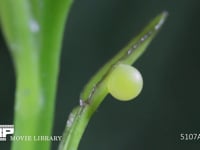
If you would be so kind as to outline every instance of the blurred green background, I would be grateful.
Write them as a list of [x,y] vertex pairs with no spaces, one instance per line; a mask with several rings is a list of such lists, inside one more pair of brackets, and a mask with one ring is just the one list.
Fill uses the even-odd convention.
[[[110,95],[107,97],[92,119],[84,135],[80,145],[80,150],[164,150],[198,150],[200,147],[200,140],[196,141],[180,141],[180,133],[200,133],[200,98],[199,94],[200,86],[200,47],[199,42],[200,28],[200,1],[196,0],[170,0],[166,1],[152,0],[76,0],[73,5],[65,31],[59,80],[55,116],[54,135],[61,135],[67,120],[68,115],[74,106],[79,104],[79,95],[83,87],[89,79],[100,67],[123,47],[133,37],[138,34],[141,30],[151,19],[164,10],[169,11],[169,16],[167,21],[162,30],[148,48],[147,52],[133,65],[140,70],[143,75],[144,81],[144,88],[141,95],[133,101],[125,103],[114,100]],[[0,124],[13,124],[13,110],[15,83],[14,71],[12,61],[1,32],[0,37],[0,120]],[[0,142],[0,149],[8,150],[10,146],[10,142]],[[58,143],[53,143],[52,149],[55,150]]]

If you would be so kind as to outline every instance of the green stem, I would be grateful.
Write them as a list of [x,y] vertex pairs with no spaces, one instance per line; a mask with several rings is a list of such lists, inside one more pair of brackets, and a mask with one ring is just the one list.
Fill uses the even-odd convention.
[[90,119],[96,110],[102,102],[108,93],[107,86],[107,81],[111,71],[112,71],[113,67],[121,63],[126,64],[133,64],[141,55],[145,51],[147,47],[158,32],[166,19],[168,13],[163,12],[152,20],[142,32],[135,38],[124,48],[104,66],[96,73],[85,87],[80,97],[80,105],[73,110],[69,116],[65,130],[63,136],[63,138],[59,146],[59,150],[77,150],[79,143],[88,123]]
[[80,100],[80,105],[75,108],[74,109],[69,116],[67,123],[66,128],[63,135],[63,139],[61,143],[60,142],[59,150],[77,150],[78,148],[79,143],[87,125],[89,121],[93,114],[96,110],[102,101],[105,96],[106,96],[108,92],[106,88],[102,87],[98,90],[102,92],[100,93],[96,92],[96,93],[91,100],[92,101],[85,102],[82,100]]
[[15,67],[17,84],[16,91],[15,112],[14,116],[15,118],[14,122],[15,128],[15,136],[32,136],[32,141],[13,141],[12,146],[12,150],[49,150],[51,143],[46,141],[38,142],[40,143],[34,141],[34,136],[50,136],[52,131],[54,112],[54,107],[57,84],[57,80],[59,68],[60,53],[63,33],[66,19],[69,12],[72,0],[57,0],[56,2],[52,0],[9,0],[0,0],[0,18],[2,28],[12,56]]

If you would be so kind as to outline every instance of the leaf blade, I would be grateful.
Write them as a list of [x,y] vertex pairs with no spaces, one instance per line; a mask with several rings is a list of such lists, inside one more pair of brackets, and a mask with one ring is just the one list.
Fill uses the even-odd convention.
[[92,93],[98,84],[102,81],[112,68],[112,66],[116,65],[117,63],[132,64],[143,54],[147,47],[161,28],[166,19],[168,15],[168,13],[167,12],[163,12],[157,16],[149,23],[139,35],[131,40],[126,47],[125,47],[117,54],[105,65],[95,74],[84,88],[82,93],[81,94],[80,98],[85,101],[88,101],[90,98],[92,94]]
[[[89,121],[92,116],[96,110],[108,93],[107,86],[107,79],[109,75],[110,71],[112,71],[113,67],[114,66],[119,64],[120,63],[131,64],[135,62],[141,55],[144,52],[148,45],[155,36],[163,24],[166,19],[168,13],[164,12],[159,15],[152,21],[150,23],[146,28],[123,49],[116,55],[97,72],[91,79],[88,83],[83,90],[83,91],[80,96],[80,105],[75,108],[72,112],[68,119],[66,127],[63,136],[63,138],[59,146],[59,150],[67,150],[71,149],[76,150],[78,147],[80,140]],[[137,45],[134,49],[134,45],[138,44],[139,41],[139,45]],[[149,32],[151,31],[152,32],[150,35]],[[149,36],[145,37],[149,33]],[[132,48],[130,53],[130,48]],[[70,122],[69,126],[68,122]]]

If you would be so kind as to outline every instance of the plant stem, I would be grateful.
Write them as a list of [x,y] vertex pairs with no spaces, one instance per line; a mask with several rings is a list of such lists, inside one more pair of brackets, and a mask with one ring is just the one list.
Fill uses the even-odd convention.
[[59,150],[77,150],[78,148],[79,143],[87,125],[89,121],[93,114],[96,110],[102,101],[106,96],[108,92],[107,89],[102,86],[98,88],[99,93],[96,93],[91,100],[92,101],[85,102],[82,100],[80,100],[80,105],[73,109],[73,110],[69,116],[67,123],[66,128],[63,135],[63,139],[61,143],[60,142]]
[[38,142],[34,141],[34,137],[41,136],[50,136],[53,127],[54,107],[57,84],[57,80],[59,69],[60,52],[65,22],[73,0],[57,0],[56,2],[52,0],[30,0],[32,1],[24,0],[0,0],[0,16],[1,26],[5,35],[5,37],[11,53],[15,67],[17,84],[16,90],[15,113],[15,119],[14,123],[15,127],[15,136],[31,136],[32,140],[30,141],[13,141],[12,146],[12,150],[46,150],[50,149],[51,141],[45,141]]

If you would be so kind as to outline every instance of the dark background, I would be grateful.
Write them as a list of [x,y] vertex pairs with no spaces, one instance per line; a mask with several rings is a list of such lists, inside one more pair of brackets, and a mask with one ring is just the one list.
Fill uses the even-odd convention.
[[[150,20],[165,9],[170,13],[167,21],[162,30],[148,48],[147,52],[134,64],[142,73],[144,80],[144,88],[140,96],[134,100],[129,102],[120,102],[115,100],[110,96],[107,97],[92,119],[86,131],[80,144],[80,150],[186,150],[196,150],[200,149],[200,140],[196,141],[180,141],[180,133],[200,133],[200,95],[200,47],[199,43],[200,29],[200,1],[196,0],[170,0],[166,1],[154,0],[76,0],[72,8],[66,28],[62,54],[61,67],[59,79],[55,118],[54,135],[61,135],[65,125],[68,115],[73,107],[78,104],[79,99],[79,95],[84,85],[94,73],[116,53],[150,21]],[[14,71],[12,61],[1,33],[0,43],[0,124],[13,124],[13,110],[15,82]],[[9,150],[9,143],[1,143],[0,149]],[[57,143],[53,143],[53,149],[56,149]]]

